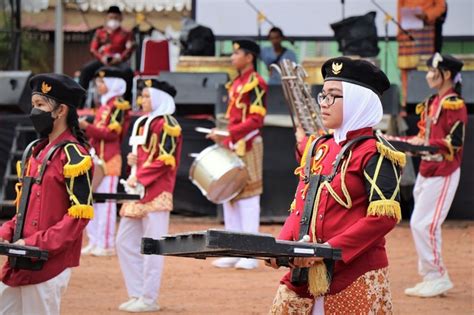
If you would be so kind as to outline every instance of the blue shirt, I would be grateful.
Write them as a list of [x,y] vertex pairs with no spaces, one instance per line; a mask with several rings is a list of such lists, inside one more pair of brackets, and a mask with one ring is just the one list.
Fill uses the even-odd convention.
[[[277,60],[277,56],[273,48],[274,47],[264,47],[261,52],[260,56],[263,61],[267,66],[267,68],[273,63]],[[280,61],[284,59],[288,59],[294,62],[296,62],[296,56],[294,52],[290,49],[286,48],[286,49],[282,55],[279,60]],[[281,84],[281,81],[280,76],[277,71],[271,71],[271,75],[269,77],[268,84]]]

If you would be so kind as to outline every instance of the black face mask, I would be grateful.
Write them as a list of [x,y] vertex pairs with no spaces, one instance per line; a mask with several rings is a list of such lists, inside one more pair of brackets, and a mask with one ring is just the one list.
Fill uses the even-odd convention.
[[30,118],[36,131],[39,133],[42,138],[46,137],[52,132],[53,128],[54,120],[55,120],[52,116],[52,112],[48,112],[41,110],[37,108],[33,108],[30,114]]

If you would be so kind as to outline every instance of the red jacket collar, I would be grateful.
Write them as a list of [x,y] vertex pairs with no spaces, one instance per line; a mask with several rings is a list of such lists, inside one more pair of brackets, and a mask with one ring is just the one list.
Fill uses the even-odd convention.
[[358,137],[363,136],[367,136],[373,135],[373,131],[372,127],[366,127],[364,128],[363,128],[356,130],[349,131],[346,136],[346,140],[340,142],[339,145],[342,146],[346,144],[349,141]]
[[[56,144],[61,142],[65,140],[73,138],[73,136],[69,128],[67,128],[64,132],[60,134],[57,138],[50,143],[48,143],[48,139],[45,139],[39,142],[39,144],[34,147],[33,152],[32,151],[33,156],[37,156],[41,151],[47,152],[47,150]],[[42,149],[47,149],[45,150]]]

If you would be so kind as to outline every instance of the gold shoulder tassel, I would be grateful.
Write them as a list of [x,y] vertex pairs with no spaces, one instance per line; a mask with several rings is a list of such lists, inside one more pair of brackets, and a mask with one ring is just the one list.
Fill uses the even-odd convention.
[[378,200],[370,202],[367,211],[367,216],[386,216],[396,218],[398,224],[400,221],[402,216],[401,213],[401,208],[399,202],[392,200]]
[[376,142],[377,151],[384,157],[388,159],[393,163],[401,167],[404,167],[406,163],[406,155],[402,152],[396,151],[396,150],[389,147],[381,142]]
[[257,105],[251,105],[250,108],[250,114],[254,114],[254,113],[258,114],[262,116],[265,116],[267,111],[266,111],[265,107]]
[[74,164],[70,164],[69,162],[64,166],[63,170],[63,174],[65,178],[71,178],[76,177],[85,173],[92,167],[92,158],[89,156],[84,156],[82,160],[78,163]]
[[68,215],[74,218],[92,219],[94,217],[94,213],[93,206],[89,205],[77,204],[79,205],[74,205],[69,208],[68,211]]
[[115,107],[120,110],[129,110],[131,107],[129,102],[123,99],[116,99],[114,102]]
[[119,134],[120,134],[122,130],[122,126],[116,121],[113,122],[108,125],[108,128],[109,130],[117,132]]
[[158,158],[158,160],[163,161],[164,164],[167,165],[171,166],[173,169],[176,165],[175,157],[173,155],[169,154],[161,154]]
[[167,123],[166,122],[163,126],[164,131],[170,136],[175,137],[179,137],[181,134],[181,128],[179,125],[173,126]]
[[454,99],[447,99],[443,101],[442,105],[444,109],[451,110],[457,110],[461,109],[464,105],[464,101],[460,98],[456,98]]

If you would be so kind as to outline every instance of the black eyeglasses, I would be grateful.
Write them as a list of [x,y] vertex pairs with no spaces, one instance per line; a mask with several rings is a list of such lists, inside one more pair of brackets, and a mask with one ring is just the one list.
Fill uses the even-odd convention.
[[321,92],[319,93],[318,94],[316,99],[318,104],[320,107],[323,102],[326,102],[327,106],[332,106],[335,102],[335,100],[339,98],[343,98],[343,96],[334,95],[330,94],[324,94]]

